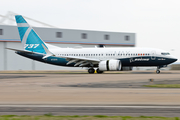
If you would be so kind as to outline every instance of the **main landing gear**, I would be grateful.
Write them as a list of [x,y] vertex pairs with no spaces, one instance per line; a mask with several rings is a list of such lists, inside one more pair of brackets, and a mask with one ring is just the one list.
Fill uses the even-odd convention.
[[[90,68],[89,70],[88,68],[88,73],[90,74],[94,74],[95,73],[95,69],[94,68]],[[96,71],[98,74],[102,74],[104,72],[99,70],[100,69],[96,69]]]
[[88,73],[90,74],[94,74],[95,70],[94,68],[90,68],[89,70],[88,68]]
[[102,74],[103,72],[104,71],[100,71],[99,68],[95,71],[99,74]]

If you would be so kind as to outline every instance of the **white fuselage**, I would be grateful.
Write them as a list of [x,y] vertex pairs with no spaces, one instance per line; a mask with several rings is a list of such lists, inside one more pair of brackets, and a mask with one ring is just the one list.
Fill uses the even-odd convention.
[[156,57],[169,58],[176,59],[175,57],[169,54],[164,55],[161,53],[168,53],[168,52],[163,50],[151,48],[61,48],[57,49],[50,49],[55,55],[60,57],[63,56],[74,56],[79,57],[92,58],[101,60],[118,59],[128,58],[139,57],[150,57],[151,59],[155,59]]

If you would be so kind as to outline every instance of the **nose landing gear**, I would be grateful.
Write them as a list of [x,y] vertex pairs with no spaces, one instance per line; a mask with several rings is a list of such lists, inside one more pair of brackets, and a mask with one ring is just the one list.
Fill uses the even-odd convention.
[[158,70],[157,68],[156,73],[159,74],[160,72],[159,68]]
[[159,74],[160,72],[160,70],[158,70],[162,67],[158,66],[157,67],[156,73]]
[[167,67],[167,65],[162,65],[164,66],[157,66],[157,68],[156,73],[159,74],[160,72],[160,70],[158,69],[165,67]]

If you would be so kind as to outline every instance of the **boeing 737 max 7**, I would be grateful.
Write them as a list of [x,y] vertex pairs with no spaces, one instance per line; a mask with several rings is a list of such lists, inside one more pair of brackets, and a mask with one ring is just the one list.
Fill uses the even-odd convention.
[[97,73],[103,73],[103,71],[118,71],[122,70],[122,67],[126,67],[127,66],[131,67],[136,66],[154,66],[158,67],[156,73],[160,73],[160,68],[163,67],[178,60],[174,57],[168,52],[163,50],[150,48],[62,48],[51,45],[44,42],[38,35],[34,30],[26,21],[21,15],[17,15],[15,16],[18,28],[19,34],[24,50],[19,50],[10,48],[6,48],[8,49],[16,51],[16,53],[20,55],[31,59],[50,64],[62,66],[73,67],[85,67],[89,68],[88,71],[89,73],[93,73],[95,72],[95,68],[97,68]]

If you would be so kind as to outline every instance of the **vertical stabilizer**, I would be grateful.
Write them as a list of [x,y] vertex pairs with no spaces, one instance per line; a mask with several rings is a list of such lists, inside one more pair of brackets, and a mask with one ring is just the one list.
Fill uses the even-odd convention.
[[29,25],[24,18],[20,15],[16,15],[15,17],[19,33],[19,34],[21,41],[22,44],[24,48],[24,50],[35,52],[42,53],[46,54],[46,51],[44,49],[42,45],[48,49],[44,42],[38,35],[34,30],[33,28],[29,26]]

